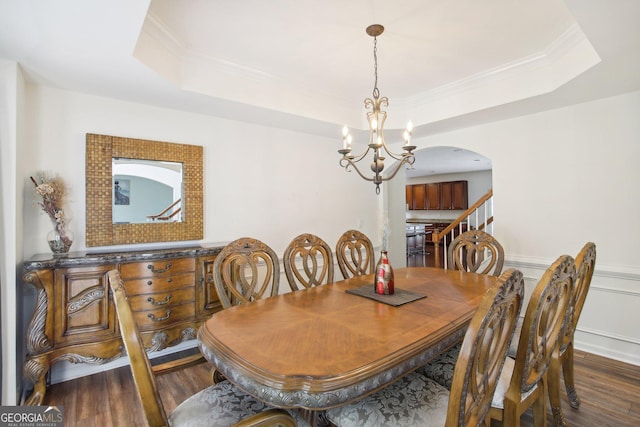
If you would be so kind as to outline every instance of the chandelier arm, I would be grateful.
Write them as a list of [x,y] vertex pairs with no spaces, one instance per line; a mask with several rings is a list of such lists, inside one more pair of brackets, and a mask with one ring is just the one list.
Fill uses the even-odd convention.
[[389,148],[384,140],[383,141],[383,147],[386,153],[391,157],[396,160],[401,160],[406,157],[406,152],[404,153],[393,153]]
[[413,156],[409,157],[410,156],[405,156],[395,167],[395,168],[391,174],[386,177],[382,178],[382,181],[388,181],[394,178],[399,171],[402,167],[402,166],[406,164],[410,166],[414,163],[415,159]]
[[[345,168],[345,170],[349,172],[349,167],[353,167],[360,177],[367,181],[373,182],[376,178],[370,178],[362,174],[355,163],[351,160],[347,158],[342,158],[340,161],[340,166],[344,168]],[[344,163],[342,162],[346,162],[346,164]]]
[[360,161],[366,157],[366,156],[372,148],[370,146],[366,146],[368,147],[360,154],[355,156],[350,156],[352,157],[349,161],[353,163],[359,162]]

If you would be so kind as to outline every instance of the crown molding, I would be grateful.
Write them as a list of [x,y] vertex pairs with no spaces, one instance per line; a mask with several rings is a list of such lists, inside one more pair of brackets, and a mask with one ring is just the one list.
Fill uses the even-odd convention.
[[[600,62],[600,58],[578,25],[574,24],[540,52],[459,80],[407,97],[394,100],[400,110],[411,112],[412,120],[418,126],[505,104],[551,92]],[[393,123],[393,127],[403,126],[401,123]]]
[[[152,53],[136,55],[151,68],[173,80],[180,88],[194,92],[341,125],[345,123],[351,128],[365,129],[364,108],[353,109],[353,100],[345,98],[345,94],[329,92],[303,81],[281,77],[258,68],[244,65],[232,60],[189,48],[156,16],[150,13],[145,20],[143,32],[147,40],[152,40],[156,48],[148,47]],[[561,34],[540,52],[445,85],[393,100],[393,113],[387,118],[387,129],[402,129],[410,118],[416,127],[551,92],[599,62],[599,57],[578,25],[574,24]],[[142,43],[137,43],[136,52],[141,48]],[[156,55],[165,55],[160,58],[154,58],[154,48]]]

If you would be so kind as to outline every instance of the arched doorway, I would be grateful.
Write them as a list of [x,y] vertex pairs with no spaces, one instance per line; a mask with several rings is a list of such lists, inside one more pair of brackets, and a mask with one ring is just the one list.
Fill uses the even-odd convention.
[[[492,163],[490,159],[479,153],[459,147],[443,146],[429,147],[416,151],[414,168],[405,172],[406,186],[421,188],[423,184],[441,183],[443,185],[453,183],[466,182],[465,187],[466,205],[470,206],[492,189]],[[464,213],[465,209],[450,205],[446,206],[428,206],[424,209],[411,204],[405,198],[405,235],[407,246],[407,264],[412,266],[419,265],[433,266],[435,262],[435,252],[431,237],[434,229],[441,230]],[[444,258],[440,247],[440,259]],[[411,193],[407,192],[408,198]]]

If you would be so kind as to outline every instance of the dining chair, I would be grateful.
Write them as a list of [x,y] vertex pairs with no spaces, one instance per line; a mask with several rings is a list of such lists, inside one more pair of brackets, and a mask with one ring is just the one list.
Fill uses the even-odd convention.
[[334,278],[334,263],[332,251],[330,247],[324,240],[313,234],[305,233],[294,238],[287,247],[283,255],[283,261],[286,277],[292,290],[295,291],[333,282]]
[[351,278],[357,276],[370,274],[374,273],[374,267],[375,263],[373,251],[373,246],[369,238],[363,233],[356,230],[348,230],[341,235],[336,245],[336,256],[339,268],[344,279]]
[[124,345],[128,355],[131,369],[139,399],[149,426],[182,426],[186,427],[205,426],[259,426],[276,425],[292,427],[297,425],[296,417],[284,410],[269,407],[264,403],[241,391],[228,381],[211,386],[186,399],[168,417],[164,409],[156,380],[157,367],[152,367],[144,347],[127,295],[125,285],[118,270],[110,270],[107,275]]
[[576,275],[574,259],[568,255],[562,255],[546,271],[534,289],[529,300],[522,325],[515,359],[508,357],[498,383],[489,414],[490,418],[502,421],[504,426],[515,427],[520,426],[520,417],[530,406],[533,411],[533,419],[535,427],[546,426],[546,400],[548,384],[548,375],[555,375],[549,370],[553,356],[557,357],[559,340],[566,326],[568,310]]
[[257,239],[245,237],[231,242],[224,247],[214,261],[214,285],[223,308],[250,302],[269,296],[277,295],[279,290],[279,263],[277,255],[269,246]]
[[[453,240],[448,249],[448,269],[469,271],[483,274],[500,275],[504,261],[504,251],[502,246],[492,235],[480,230],[469,230],[459,235]],[[462,343],[457,343],[442,354],[418,369],[423,374],[450,390],[452,382],[454,369]]]
[[496,284],[487,291],[467,328],[455,370],[453,384],[451,391],[415,371],[377,392],[349,405],[327,410],[326,417],[333,425],[342,427],[355,426],[470,426],[489,425],[487,416],[496,385],[506,358],[507,351],[524,298],[524,280],[521,272],[511,269],[500,276]]
[[447,268],[453,270],[461,270],[478,273],[499,276],[502,270],[504,261],[504,250],[501,244],[491,235],[481,230],[469,230],[457,236],[450,244],[448,250],[448,261]]
[[559,350],[553,357],[552,362],[554,375],[549,375],[549,399],[556,426],[567,426],[561,409],[560,388],[560,370],[562,370],[568,400],[572,408],[579,409],[580,401],[575,388],[574,373],[574,337],[578,321],[585,302],[593,274],[596,260],[596,245],[588,241],[583,247],[576,257],[576,276],[574,289],[569,304],[567,324],[564,334],[560,339]]

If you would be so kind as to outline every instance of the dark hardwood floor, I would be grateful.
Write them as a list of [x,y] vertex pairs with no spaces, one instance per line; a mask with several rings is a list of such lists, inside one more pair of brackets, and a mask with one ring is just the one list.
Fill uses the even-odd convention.
[[[640,427],[640,367],[577,351],[575,361],[576,387],[583,403],[578,411],[568,405],[563,387],[563,409],[570,426],[585,427]],[[50,386],[45,397],[44,405],[60,405],[64,407],[65,423],[66,427],[145,426],[145,421],[129,368],[125,366],[120,368]],[[210,375],[211,365],[207,363],[201,364],[159,377],[158,382],[165,408],[169,413],[186,398],[211,384]],[[522,427],[534,426],[530,410],[522,416]],[[500,422],[494,422],[491,426],[501,426]],[[550,426],[552,419],[549,411],[548,422]]]

